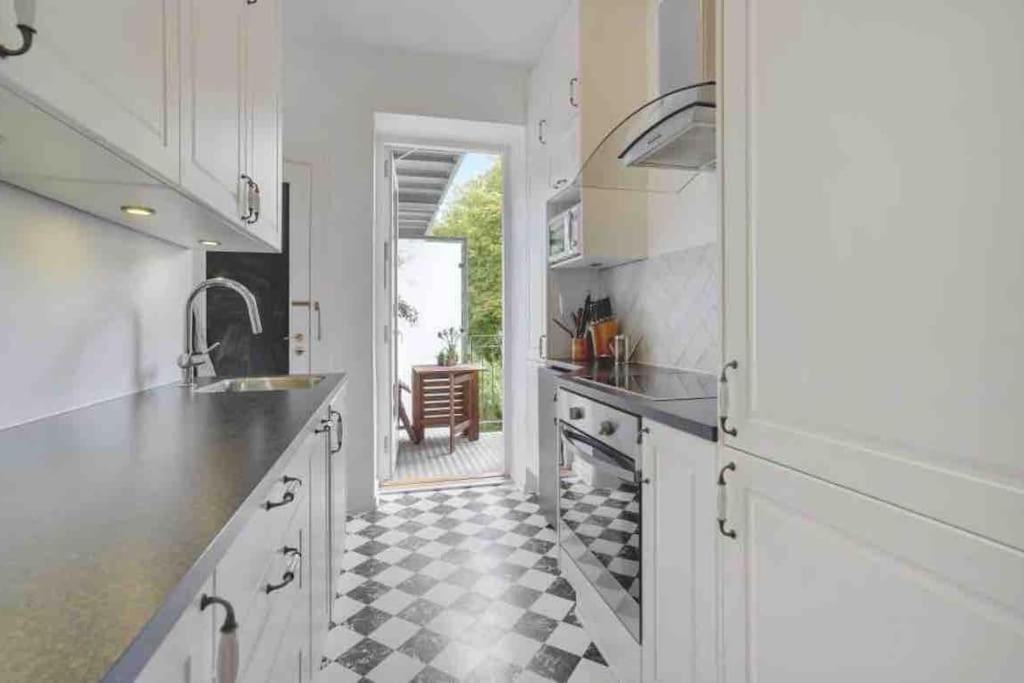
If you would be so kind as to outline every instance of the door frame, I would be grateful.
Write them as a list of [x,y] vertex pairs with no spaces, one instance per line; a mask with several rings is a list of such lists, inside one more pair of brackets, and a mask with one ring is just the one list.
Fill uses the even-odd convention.
[[[375,113],[374,165],[373,281],[374,417],[374,447],[375,489],[392,477],[390,451],[394,446],[394,409],[390,356],[393,348],[393,326],[389,300],[384,287],[389,262],[395,252],[397,233],[391,223],[392,207],[387,167],[391,148],[419,147],[436,150],[485,153],[500,156],[503,169],[502,231],[503,235],[502,306],[503,338],[502,360],[504,372],[503,393],[503,434],[506,474],[512,473],[513,431],[510,427],[518,417],[510,389],[511,345],[513,317],[509,313],[513,299],[512,280],[509,276],[513,250],[513,228],[525,210],[520,205],[525,203],[525,187],[517,189],[517,182],[525,177],[525,131],[522,125],[491,123],[399,114]],[[391,333],[386,332],[385,325],[390,325]]]

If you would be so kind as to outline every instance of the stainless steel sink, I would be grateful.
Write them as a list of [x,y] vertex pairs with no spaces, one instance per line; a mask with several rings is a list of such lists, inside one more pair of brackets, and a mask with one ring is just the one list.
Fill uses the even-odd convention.
[[289,375],[287,376],[252,377],[225,379],[196,389],[196,393],[254,392],[281,391],[299,390],[313,388],[322,381],[325,377],[321,375]]

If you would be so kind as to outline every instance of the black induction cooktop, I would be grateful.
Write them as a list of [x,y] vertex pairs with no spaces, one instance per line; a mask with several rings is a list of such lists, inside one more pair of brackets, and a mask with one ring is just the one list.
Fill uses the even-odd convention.
[[660,401],[717,398],[717,377],[710,374],[639,364],[618,365],[599,363],[581,369],[574,374],[577,379],[641,396],[649,400]]

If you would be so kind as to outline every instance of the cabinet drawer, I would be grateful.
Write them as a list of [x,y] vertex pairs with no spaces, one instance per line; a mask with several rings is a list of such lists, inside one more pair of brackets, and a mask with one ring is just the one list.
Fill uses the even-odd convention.
[[283,642],[289,634],[288,627],[295,611],[304,612],[306,625],[300,634],[290,634],[296,642],[309,641],[309,581],[306,570],[308,547],[308,515],[297,515],[284,537],[282,546],[276,550],[261,580],[259,588],[248,612],[247,623],[240,626],[240,670],[244,681],[271,681],[270,675]]
[[[245,627],[253,618],[251,612],[255,610],[268,580],[279,581],[283,564],[281,550],[285,545],[296,546],[288,536],[290,527],[297,523],[308,524],[308,504],[309,462],[307,453],[302,453],[285,469],[285,476],[301,479],[301,486],[294,483],[286,485],[282,479],[275,484],[268,495],[259,502],[259,507],[217,567],[217,592],[234,605],[240,626],[240,640],[243,654],[252,640]],[[291,501],[280,506],[289,487],[294,496]]]

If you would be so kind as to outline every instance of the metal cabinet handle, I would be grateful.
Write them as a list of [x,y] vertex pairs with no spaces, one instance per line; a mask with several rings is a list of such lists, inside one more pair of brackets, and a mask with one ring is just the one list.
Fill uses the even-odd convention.
[[240,217],[243,222],[249,223],[253,213],[252,202],[252,189],[254,182],[251,177],[246,174],[241,174],[240,178],[245,184],[244,192],[245,208],[245,212]]
[[575,421],[582,419],[584,416],[584,410],[580,407],[570,407],[569,412],[569,416],[570,420]]
[[276,584],[272,583],[265,584],[265,593],[269,594],[285,587],[294,581],[295,577],[295,572],[289,570],[284,573],[280,582]]
[[254,224],[258,222],[260,218],[261,204],[261,189],[258,183],[250,179],[251,185],[249,191],[250,214],[246,221],[249,224]]
[[538,140],[541,144],[545,145],[547,144],[547,140],[545,135],[546,131],[547,121],[546,119],[541,119],[538,123]]
[[343,446],[344,430],[344,424],[342,415],[337,411],[332,408],[329,411],[329,416],[337,426],[337,447],[330,450],[330,454],[335,454],[341,451]]
[[556,180],[554,184],[554,189],[560,189],[569,183],[568,179],[564,178],[559,178],[561,179]]
[[572,77],[569,82],[569,91],[570,89],[569,101],[572,107],[579,108],[579,101],[577,97],[577,87],[579,83],[579,77]]
[[[301,479],[295,477],[285,476],[281,479],[287,488],[280,501],[265,501],[264,507],[267,511],[290,504],[295,501],[295,494],[293,488],[301,487],[302,483]],[[297,486],[292,487],[292,483]]]
[[317,320],[316,325],[316,337],[317,341],[322,340],[322,317],[320,303],[318,300],[313,303],[314,312],[315,311]]
[[238,623],[236,620],[234,609],[230,602],[222,598],[203,594],[200,603],[200,611],[205,611],[206,608],[215,605],[219,605],[225,608],[226,612],[225,619],[220,629],[221,633],[230,633],[237,629]]
[[615,434],[617,427],[615,423],[609,420],[605,420],[600,423],[599,428],[599,434],[603,436],[610,436]]

